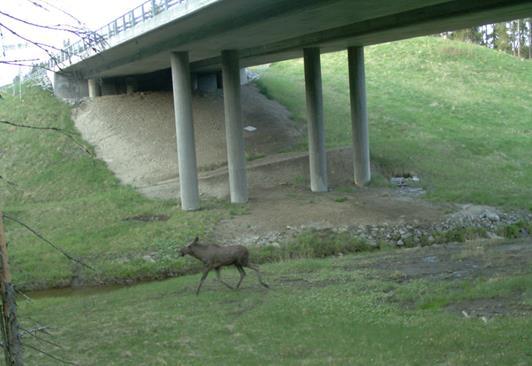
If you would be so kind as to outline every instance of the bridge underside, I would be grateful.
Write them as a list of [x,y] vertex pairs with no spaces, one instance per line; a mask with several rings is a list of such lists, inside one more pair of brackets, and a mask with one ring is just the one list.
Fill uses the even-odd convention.
[[[111,48],[69,66],[63,65],[63,70],[77,76],[77,81],[63,84],[84,87],[91,98],[105,92],[106,85],[117,86],[108,80],[123,78],[126,92],[135,91],[143,79],[132,75],[154,75],[170,67],[174,102],[182,209],[195,210],[200,207],[195,150],[194,128],[191,104],[191,72],[195,72],[195,84],[218,85],[216,73],[211,73],[212,78],[202,79],[200,74],[221,70],[224,93],[225,127],[230,197],[233,203],[245,203],[248,199],[240,100],[240,69],[244,67],[304,56],[311,191],[324,192],[328,190],[321,75],[320,53],[348,49],[348,59],[353,147],[353,183],[363,186],[371,180],[365,85],[364,56],[363,46],[493,22],[532,16],[532,3],[528,0],[315,0],[202,0],[203,6],[178,19],[169,21],[135,34],[135,28],[130,29],[129,40],[114,44]],[[56,91],[60,90],[59,79],[66,76],[56,75]]]
[[532,15],[532,3],[527,0],[307,0],[242,0],[220,1],[212,0],[208,5],[181,18],[158,25],[148,32],[136,35],[134,27],[129,39],[73,65],[63,67],[64,71],[77,72],[86,78],[142,74],[170,68],[169,53],[176,51],[188,51],[192,71],[221,69],[221,50],[234,49],[239,51],[241,65],[245,67],[302,56],[302,48],[320,47],[322,53],[336,51],[352,46],[363,46],[441,32],[486,23],[520,18]]

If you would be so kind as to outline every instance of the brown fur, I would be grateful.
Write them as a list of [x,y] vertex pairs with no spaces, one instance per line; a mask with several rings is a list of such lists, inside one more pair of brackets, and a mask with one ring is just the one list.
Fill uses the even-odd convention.
[[240,279],[236,287],[238,289],[246,274],[243,267],[253,269],[257,274],[259,283],[268,289],[270,287],[262,281],[261,275],[258,266],[254,265],[249,262],[249,250],[244,246],[240,245],[226,246],[222,246],[214,244],[200,244],[197,236],[194,241],[180,249],[181,256],[189,255],[194,257],[204,263],[205,267],[204,271],[195,294],[199,294],[200,289],[209,272],[213,269],[215,270],[219,281],[228,287],[232,289],[233,287],[221,280],[220,271],[221,267],[233,265],[237,268],[240,273]]

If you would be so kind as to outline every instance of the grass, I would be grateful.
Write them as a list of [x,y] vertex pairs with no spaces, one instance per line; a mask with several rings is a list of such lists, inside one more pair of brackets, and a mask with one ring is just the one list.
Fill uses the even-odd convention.
[[[532,362],[529,346],[532,339],[532,318],[526,315],[512,314],[490,317],[485,321],[478,317],[465,318],[460,312],[450,312],[447,306],[465,301],[510,297],[520,294],[522,305],[531,302],[532,275],[528,274],[509,274],[451,281],[419,280],[397,282],[379,270],[368,269],[382,257],[380,253],[363,253],[358,255],[323,259],[292,260],[261,266],[271,290],[261,288],[252,274],[247,277],[240,291],[231,291],[209,277],[199,297],[193,294],[200,277],[191,276],[104,292],[82,294],[72,297],[35,298],[33,302],[19,301],[20,316],[26,327],[32,326],[29,318],[50,326],[54,341],[64,346],[65,350],[47,347],[48,351],[84,365],[215,365],[222,364],[275,365],[321,365],[325,364],[374,365],[526,365]],[[56,365],[53,361],[27,348],[25,357],[29,365]],[[224,279],[232,283],[237,281],[237,270],[223,270]],[[37,341],[27,338],[34,346]]]
[[[68,285],[73,276],[82,276],[84,282],[93,283],[155,278],[187,270],[189,264],[177,260],[176,248],[197,235],[205,238],[219,220],[241,212],[245,208],[231,207],[223,202],[211,200],[203,201],[203,210],[187,214],[180,210],[176,201],[162,201],[145,199],[131,187],[121,185],[102,161],[93,159],[67,137],[54,132],[17,128],[0,125],[0,173],[5,179],[0,181],[0,206],[7,214],[20,219],[69,252],[96,267],[99,273],[84,271],[80,274],[80,269],[73,267],[69,261],[18,225],[6,219],[6,225],[14,283],[21,288],[39,288]],[[54,98],[50,92],[25,84],[21,100],[6,93],[0,101],[0,119],[36,126],[53,126],[71,131],[81,142],[70,117],[70,107]],[[131,216],[164,214],[169,217],[167,221],[145,222],[124,220]],[[9,184],[5,180],[13,182],[16,186]]]
[[[383,183],[388,175],[407,172],[419,175],[432,200],[483,203],[509,207],[532,208],[532,171],[529,97],[532,93],[532,64],[480,47],[433,38],[421,38],[367,48],[367,77],[371,132],[372,159],[376,167],[375,181]],[[245,213],[245,206],[230,206],[224,202],[204,199],[202,211],[184,214],[174,201],[148,200],[129,187],[121,185],[102,161],[92,159],[67,137],[53,132],[24,129],[0,125],[0,134],[0,206],[7,214],[19,218],[74,255],[97,267],[98,273],[81,270],[19,226],[10,221],[6,223],[14,281],[20,288],[40,288],[69,285],[72,280],[87,284],[133,281],[189,272],[195,268],[191,263],[178,260],[176,248],[197,235],[207,239],[220,219]],[[81,141],[70,118],[71,108],[54,98],[49,91],[25,84],[21,99],[5,92],[0,102],[0,118],[23,124],[59,127],[70,131]],[[346,67],[346,53],[334,53],[322,57],[328,147],[346,146],[350,141]],[[263,73],[260,86],[263,92],[287,105],[297,119],[304,119],[304,104],[302,60],[278,63]],[[296,255],[293,248],[299,248],[313,258],[321,251],[332,252],[329,244],[320,239],[315,253],[297,241],[291,246],[264,253],[264,258],[280,259]],[[126,219],[138,215],[167,215],[168,221],[140,222]],[[509,237],[519,236],[523,227],[506,228],[502,234]],[[332,244],[334,254],[345,250],[340,245]],[[457,241],[476,233],[457,233]],[[298,177],[294,183],[303,184],[306,178]],[[340,204],[345,200],[339,195],[335,200]],[[442,234],[446,242],[450,234]],[[258,157],[248,156],[249,161]]]
[[[485,204],[515,208],[532,209],[532,131],[531,127],[532,63],[479,46],[432,37],[427,37],[373,46],[366,48],[366,68],[371,157],[375,179],[379,182],[396,174],[413,173],[421,177],[422,186],[428,190],[428,198],[438,201]],[[326,143],[329,148],[351,145],[351,135],[346,52],[322,55],[322,69],[325,117]],[[273,64],[269,69],[261,69],[260,89],[270,98],[276,99],[290,110],[296,120],[305,120],[305,107],[303,61],[299,59]],[[306,141],[297,148],[305,149]]]

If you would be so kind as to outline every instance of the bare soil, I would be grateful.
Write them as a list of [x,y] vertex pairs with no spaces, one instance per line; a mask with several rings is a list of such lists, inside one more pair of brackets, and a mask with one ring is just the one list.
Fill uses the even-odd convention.
[[398,190],[382,188],[365,188],[357,189],[352,192],[333,191],[325,193],[313,193],[305,186],[284,185],[274,187],[270,189],[258,189],[251,192],[248,207],[248,214],[221,221],[216,228],[213,239],[218,242],[235,244],[240,243],[245,244],[260,236],[284,232],[293,228],[307,227],[312,228],[330,228],[355,225],[396,224],[408,223],[417,224],[440,222],[449,210],[449,206],[430,203],[419,198],[403,194]]
[[[85,101],[73,114],[73,118],[84,139],[96,147],[97,156],[106,162],[110,168],[123,183],[132,185],[137,188],[154,185],[177,178],[178,170],[174,112],[172,92],[144,92],[131,95],[109,95]],[[251,132],[244,131],[247,157],[251,159],[280,152],[289,148],[298,141],[302,131],[292,119],[286,108],[274,101],[268,99],[252,85],[242,86],[243,127],[251,126],[257,129]],[[207,171],[226,165],[226,153],[223,96],[220,92],[202,95],[194,95],[192,99],[198,167],[199,171]]]
[[[483,241],[471,242],[463,244],[450,244],[397,250],[387,254],[377,256],[373,258],[359,260],[355,257],[353,263],[343,268],[347,270],[370,269],[373,276],[380,279],[384,277],[395,282],[402,283],[418,279],[453,282],[453,281],[481,279],[488,281],[507,276],[529,274],[532,270],[532,238],[527,239],[495,241],[491,242]],[[532,305],[523,304],[523,293],[513,291],[512,295],[486,298],[479,298],[454,302],[446,306],[446,310],[459,316],[470,317],[483,317],[487,319],[501,315],[532,315]],[[401,304],[407,309],[414,304]],[[393,295],[389,300],[394,301]]]

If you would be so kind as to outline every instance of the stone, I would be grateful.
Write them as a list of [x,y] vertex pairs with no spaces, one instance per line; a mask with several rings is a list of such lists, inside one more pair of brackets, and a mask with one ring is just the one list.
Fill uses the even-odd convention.
[[154,258],[153,257],[149,255],[145,255],[144,257],[143,255],[143,260],[147,262],[154,263],[156,262]]

